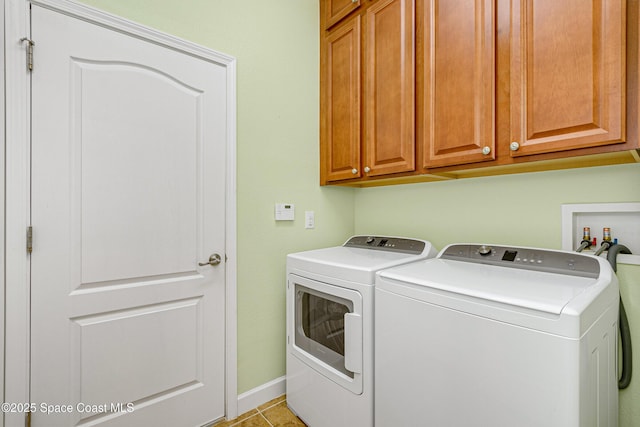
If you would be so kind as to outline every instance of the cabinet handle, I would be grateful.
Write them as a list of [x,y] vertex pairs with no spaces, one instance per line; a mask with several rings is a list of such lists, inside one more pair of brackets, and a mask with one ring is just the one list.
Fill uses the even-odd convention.
[[487,155],[491,153],[491,148],[489,146],[485,146],[484,148],[483,146],[482,153],[483,155]]
[[356,175],[358,172],[359,171],[355,168],[353,168],[351,172],[352,172],[352,174]]
[[365,174],[366,173],[369,173],[371,170],[367,165],[364,169]]
[[520,145],[519,143],[514,141],[515,142],[511,142],[510,146],[510,150],[513,151],[517,151],[519,149]]

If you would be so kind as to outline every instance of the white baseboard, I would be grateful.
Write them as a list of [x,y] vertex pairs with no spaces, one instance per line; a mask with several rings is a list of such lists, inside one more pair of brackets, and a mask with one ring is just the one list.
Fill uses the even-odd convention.
[[286,377],[282,376],[259,386],[244,393],[238,395],[238,415],[240,415],[286,393]]

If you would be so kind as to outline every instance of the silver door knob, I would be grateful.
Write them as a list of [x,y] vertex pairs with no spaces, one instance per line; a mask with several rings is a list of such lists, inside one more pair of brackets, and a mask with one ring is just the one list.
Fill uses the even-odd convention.
[[369,173],[371,170],[367,165],[364,169],[365,174],[366,173]]
[[355,174],[354,175],[358,173],[358,170],[355,168],[353,168],[351,172],[353,173],[351,174]]
[[510,150],[513,151],[517,151],[519,149],[520,145],[519,143],[514,141],[510,145]]
[[221,263],[221,257],[219,254],[215,253],[211,255],[208,262],[200,263],[198,263],[199,266],[203,266],[208,265],[215,266]]
[[483,155],[487,155],[491,153],[491,148],[488,146],[486,146],[482,148],[482,153]]

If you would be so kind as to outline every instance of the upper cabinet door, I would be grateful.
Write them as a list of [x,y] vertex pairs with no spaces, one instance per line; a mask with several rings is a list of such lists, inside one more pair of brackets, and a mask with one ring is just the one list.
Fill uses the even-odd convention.
[[511,29],[511,156],[536,154],[603,145],[625,141],[625,0],[604,1],[600,0],[527,0],[512,2]]
[[414,28],[415,0],[378,0],[366,9],[364,52],[365,58],[365,78],[364,95],[365,125],[364,129],[365,147],[364,173],[371,176],[410,171],[415,169],[415,33]]
[[360,6],[362,0],[323,0],[325,3],[324,7],[325,19],[326,24],[324,29],[327,29],[333,26]]
[[329,33],[327,37],[322,38],[321,71],[321,126],[320,130],[321,152],[321,182],[334,181],[361,177],[360,164],[360,146],[361,124],[360,119],[361,65],[361,17],[356,15]]
[[422,161],[425,168],[462,164],[495,159],[495,13],[495,0],[419,0],[417,7],[418,65],[417,84],[418,97],[417,114],[418,144],[422,151]]

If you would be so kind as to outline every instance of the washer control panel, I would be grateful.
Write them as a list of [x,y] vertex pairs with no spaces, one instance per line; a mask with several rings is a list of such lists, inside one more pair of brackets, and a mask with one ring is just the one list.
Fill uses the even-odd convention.
[[530,248],[497,246],[484,244],[454,244],[446,248],[439,258],[507,267],[524,269],[571,275],[584,277],[597,278],[600,272],[599,262],[593,256],[576,253]]
[[425,242],[420,240],[394,237],[372,236],[353,236],[342,246],[347,247],[364,248],[368,249],[388,251],[419,255],[422,254],[426,246]]

